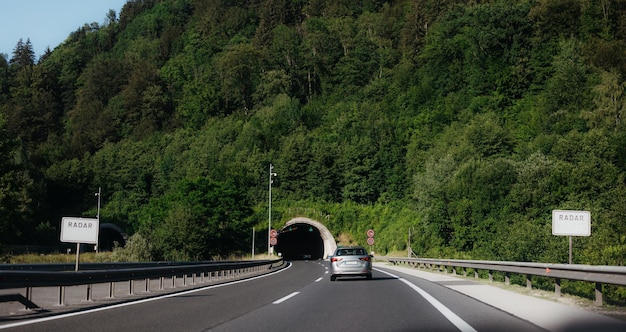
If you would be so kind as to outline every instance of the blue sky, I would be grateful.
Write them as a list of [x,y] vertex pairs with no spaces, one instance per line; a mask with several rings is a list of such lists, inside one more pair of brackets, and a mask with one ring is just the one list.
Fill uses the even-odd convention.
[[128,0],[0,0],[0,53],[7,54],[10,60],[14,49],[20,38],[25,42],[29,37],[38,60],[48,46],[52,50],[64,41],[73,32],[86,23],[98,22],[101,26],[104,22],[109,9],[114,9],[119,17],[122,7]]

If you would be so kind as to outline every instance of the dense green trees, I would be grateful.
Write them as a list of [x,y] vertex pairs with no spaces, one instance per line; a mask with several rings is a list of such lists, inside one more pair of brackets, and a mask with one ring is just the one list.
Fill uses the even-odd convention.
[[206,178],[199,178],[195,180],[184,180],[179,183],[174,190],[165,196],[153,199],[146,206],[139,217],[140,230],[150,238],[156,250],[156,256],[169,260],[180,260],[205,259],[220,255],[224,256],[231,253],[232,248],[245,248],[246,242],[245,232],[250,226],[250,221],[246,219],[251,215],[251,210],[243,191],[236,183],[230,181],[222,182],[211,181]]
[[19,141],[12,137],[7,129],[7,121],[4,116],[0,115],[0,153],[1,157],[0,162],[0,243],[10,243],[17,237],[32,241],[41,241],[36,228],[45,228],[48,224],[46,219],[38,226],[34,219],[36,215],[32,201],[39,197],[38,189],[34,180],[29,171],[29,166],[25,159],[24,151],[19,147]]
[[11,58],[0,62],[0,241],[6,243],[55,244],[60,220],[64,215],[95,215],[93,192],[103,187],[102,217],[149,242],[154,259],[202,259],[248,250],[252,226],[265,227],[267,198],[267,165],[275,164],[275,223],[303,214],[323,221],[340,241],[364,243],[366,228],[377,229],[376,252],[407,251],[408,231],[412,233],[411,249],[419,255],[529,261],[566,262],[565,240],[550,235],[551,209],[582,209],[592,211],[592,237],[576,239],[576,263],[624,264],[626,249],[624,234],[626,161],[624,114],[626,4],[622,1],[446,1],[424,0],[368,1],[142,1],[128,1],[119,16],[109,11],[104,25],[88,24],[71,33],[67,41],[36,61],[30,42],[19,41]]

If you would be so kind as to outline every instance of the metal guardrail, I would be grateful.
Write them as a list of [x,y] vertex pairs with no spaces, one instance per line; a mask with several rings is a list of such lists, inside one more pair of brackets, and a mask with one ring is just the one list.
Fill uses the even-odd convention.
[[[153,267],[176,266],[187,265],[220,264],[238,262],[242,261],[188,261],[180,262],[158,261],[156,262],[119,262],[97,263],[80,263],[80,270],[98,270],[144,268]],[[0,271],[9,271],[13,270],[18,271],[75,271],[75,263],[44,263],[40,264],[0,264]]]
[[[163,289],[164,279],[171,278],[173,287],[175,287],[177,277],[182,277],[185,285],[188,276],[192,277],[192,284],[195,284],[196,277],[200,277],[203,283],[206,277],[221,279],[233,276],[237,276],[243,273],[260,272],[265,269],[270,269],[283,263],[282,258],[274,260],[242,261],[181,262],[127,263],[97,263],[80,265],[83,270],[73,271],[74,264],[34,264],[0,265],[0,289],[26,288],[26,296],[22,301],[26,303],[31,301],[33,287],[59,287],[59,305],[65,305],[65,287],[69,286],[88,285],[87,289],[86,300],[91,301],[91,284],[109,283],[109,298],[114,296],[114,282],[131,282],[130,293],[134,290],[132,283],[136,280],[146,280],[146,290],[149,291],[150,279],[160,279],[160,289]],[[15,301],[12,297],[4,296],[0,301]]]
[[448,273],[448,268],[452,268],[452,273],[457,274],[457,268],[463,269],[463,274],[467,275],[467,269],[474,269],[474,277],[478,278],[478,270],[486,270],[489,274],[489,280],[493,282],[493,271],[504,272],[506,285],[510,284],[510,273],[526,275],[526,287],[532,289],[532,276],[537,276],[555,279],[555,292],[556,296],[561,296],[561,279],[582,281],[595,283],[595,305],[602,305],[603,301],[602,294],[602,284],[608,284],[622,286],[626,286],[626,267],[616,266],[604,266],[569,264],[562,264],[519,262],[495,261],[462,260],[444,259],[412,258],[377,257],[375,258],[387,261],[393,264],[407,264],[417,268],[443,269]]

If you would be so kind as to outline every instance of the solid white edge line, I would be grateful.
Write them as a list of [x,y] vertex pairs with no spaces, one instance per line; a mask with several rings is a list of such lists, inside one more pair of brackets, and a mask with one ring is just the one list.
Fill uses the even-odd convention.
[[294,292],[280,299],[273,302],[273,304],[279,304],[299,294],[299,292]]
[[324,279],[321,277],[317,279],[316,278],[315,282],[318,282]]
[[82,311],[63,314],[14,323],[4,325],[0,325],[0,330],[16,327],[60,319],[107,310],[143,303],[189,294],[215,288],[217,288],[237,284],[262,278],[276,274],[285,271],[291,267],[293,263],[289,262],[286,268],[270,273],[241,280],[198,288],[186,291],[168,294],[139,300],[116,304],[109,306],[101,307]]
[[461,331],[466,332],[476,332],[478,331],[458,316],[448,308],[428,293],[422,289],[408,281],[398,276],[388,272],[375,268],[375,270],[386,274],[401,281],[410,287],[424,298],[436,309],[441,313],[453,324]]

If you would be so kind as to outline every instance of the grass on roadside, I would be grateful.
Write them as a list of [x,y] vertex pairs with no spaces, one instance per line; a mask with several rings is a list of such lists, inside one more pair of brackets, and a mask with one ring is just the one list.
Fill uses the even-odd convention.
[[[10,264],[41,264],[64,263],[74,263],[76,259],[76,254],[55,253],[51,254],[40,254],[30,253],[32,254],[14,255],[7,255],[5,263]],[[120,261],[113,252],[86,252],[80,254],[79,259],[80,263],[97,263],[120,262]],[[252,260],[251,255],[242,256],[240,255],[231,255],[227,257],[213,257],[214,261],[223,260]],[[276,259],[278,256],[270,256],[266,254],[258,254],[254,256],[254,260],[267,260]]]

